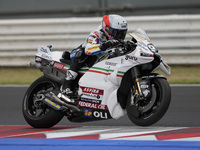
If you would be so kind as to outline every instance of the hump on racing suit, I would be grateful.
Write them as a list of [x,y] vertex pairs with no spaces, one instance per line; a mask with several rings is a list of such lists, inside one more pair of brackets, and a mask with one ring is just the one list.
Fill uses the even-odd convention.
[[107,41],[106,37],[102,31],[101,30],[101,25],[98,27],[99,28],[91,32],[89,36],[85,42],[86,43],[83,43],[82,47],[85,48],[85,54],[88,55],[94,55],[100,53],[98,52],[102,52],[101,51],[99,47],[101,43]]

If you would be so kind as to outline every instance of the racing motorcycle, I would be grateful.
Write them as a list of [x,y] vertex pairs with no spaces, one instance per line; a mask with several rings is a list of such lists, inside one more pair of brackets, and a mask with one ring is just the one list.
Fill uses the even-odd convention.
[[127,114],[129,118],[135,125],[142,126],[149,126],[154,124],[162,118],[166,112],[170,104],[171,98],[171,89],[165,77],[155,72],[156,70],[160,70],[168,76],[170,73],[170,67],[166,64],[164,60],[152,43],[144,30],[139,28],[129,35],[131,36],[129,51],[127,51],[127,47],[120,43],[116,46],[100,53],[94,56],[93,63],[88,63],[86,62],[84,67],[80,69],[76,84],[74,89],[76,94],[76,97],[68,97],[60,92],[60,88],[64,80],[66,72],[69,68],[71,62],[70,58],[66,54],[71,54],[68,52],[63,56],[63,52],[59,51],[53,51],[51,46],[42,46],[38,47],[38,52],[35,57],[35,61],[30,63],[31,66],[41,70],[45,74],[31,84],[26,93],[23,100],[23,115],[28,124],[36,128],[49,128],[55,125],[65,116],[72,122],[82,122],[98,120],[112,119],[117,119]]

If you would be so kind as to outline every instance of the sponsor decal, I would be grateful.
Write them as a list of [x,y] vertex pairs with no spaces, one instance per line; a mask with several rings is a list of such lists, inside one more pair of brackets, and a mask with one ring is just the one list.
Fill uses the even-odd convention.
[[36,57],[35,60],[37,62],[41,62],[42,60],[42,58],[38,57]]
[[108,118],[108,114],[105,112],[94,111],[93,114],[95,118],[107,119]]
[[84,111],[84,116],[87,117],[91,118],[96,117],[94,118],[108,119],[108,115],[107,112],[103,112],[95,111],[93,113],[91,109],[84,108],[83,113]]
[[81,97],[80,101],[92,103],[99,104],[101,104],[102,101],[100,100],[92,99]]
[[84,116],[87,117],[92,118],[92,111],[93,110],[89,109],[84,108]]
[[83,93],[83,95],[89,97],[99,99],[102,97],[99,95],[86,93]]
[[156,50],[155,46],[151,43],[147,45],[149,49],[149,50],[153,51],[157,51]]
[[104,94],[104,90],[95,88],[87,87],[85,87],[81,86],[82,92],[87,93],[89,93],[99,95],[103,95]]
[[140,41],[144,41],[136,35],[132,33],[130,33],[131,36],[135,38],[138,42]]
[[99,44],[99,39],[97,37],[93,42],[92,44]]
[[152,54],[144,53],[142,51],[140,55],[144,57],[154,57],[154,55]]
[[40,51],[47,53],[48,53],[47,48],[46,50],[43,46],[42,48],[41,46]]
[[45,102],[56,109],[59,110],[61,109],[61,106],[53,102],[47,98],[45,98],[44,101]]
[[94,45],[96,46],[88,47],[87,50],[90,51],[94,50],[99,49],[99,45]]
[[88,43],[91,44],[92,44],[93,40],[92,39],[88,39]]
[[131,59],[132,60],[137,60],[137,58],[133,56],[127,55],[125,56],[125,60]]
[[108,110],[108,109],[107,105],[99,104],[86,102],[78,101],[79,106],[84,107],[86,107],[96,109]]
[[63,69],[64,66],[66,66],[60,63],[55,62],[54,64],[54,68],[61,69]]
[[121,28],[127,28],[127,23],[121,23]]
[[86,52],[85,51],[86,55],[90,55],[92,53],[87,51]]
[[146,50],[148,50],[148,49],[147,45],[142,42],[139,42],[138,40],[138,45]]
[[148,116],[143,119],[145,120],[149,118],[154,115],[153,113]]
[[41,57],[45,59],[52,60],[52,57],[49,56],[45,54],[42,54]]
[[105,62],[106,65],[115,66],[117,65],[117,63],[109,62]]
[[99,37],[99,33],[96,31],[92,32],[95,34],[98,39]]

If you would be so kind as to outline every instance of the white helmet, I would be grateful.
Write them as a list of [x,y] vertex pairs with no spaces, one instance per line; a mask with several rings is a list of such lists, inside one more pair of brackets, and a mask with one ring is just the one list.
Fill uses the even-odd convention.
[[127,32],[127,23],[125,19],[121,16],[117,15],[106,15],[104,16],[103,17],[102,26],[102,30],[103,30],[108,39],[123,40],[124,40]]

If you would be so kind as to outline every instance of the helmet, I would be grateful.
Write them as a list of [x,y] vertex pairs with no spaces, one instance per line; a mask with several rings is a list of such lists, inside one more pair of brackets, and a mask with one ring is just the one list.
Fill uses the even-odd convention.
[[109,40],[111,39],[120,40],[124,40],[127,32],[127,23],[125,19],[121,16],[117,15],[106,15],[104,16],[103,17],[102,26],[102,30],[103,30],[106,36]]

